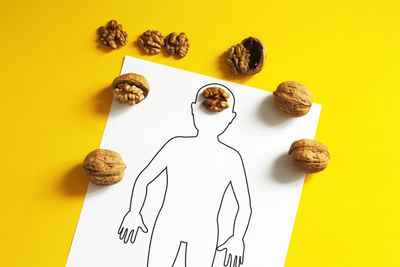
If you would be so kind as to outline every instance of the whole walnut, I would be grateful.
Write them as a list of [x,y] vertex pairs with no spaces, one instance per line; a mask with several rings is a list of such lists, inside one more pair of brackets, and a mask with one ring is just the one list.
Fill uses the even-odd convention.
[[172,55],[176,54],[181,58],[183,58],[187,53],[190,45],[187,37],[185,33],[181,32],[179,35],[175,32],[171,32],[165,39],[165,45],[167,49],[168,54]]
[[158,54],[161,50],[161,48],[165,45],[164,38],[163,34],[157,31],[147,30],[147,31],[142,34],[142,35],[138,37],[137,42],[138,46],[146,53],[151,55]]
[[313,100],[312,94],[308,88],[302,84],[297,82],[292,81],[288,81],[280,84],[276,90],[273,94],[273,103],[277,110],[284,114],[288,116],[295,117],[299,117],[307,114],[312,106]]
[[119,76],[115,78],[111,86],[111,90],[113,95],[117,102],[121,104],[126,103],[130,105],[138,104],[146,98],[149,92],[150,88],[146,78],[141,75],[133,73],[128,73]]
[[217,87],[210,87],[206,89],[205,89],[202,94],[205,99],[203,103],[203,104],[208,110],[213,111],[217,111],[219,112],[229,107],[229,102],[228,104],[227,100],[230,96],[229,94],[225,92],[226,91],[221,88]]
[[329,151],[326,145],[318,141],[310,139],[301,139],[293,142],[290,148],[288,153],[290,157],[292,164],[298,169],[306,173],[314,173],[319,172],[323,170],[327,167],[330,157]]
[[126,44],[127,40],[127,34],[126,32],[122,30],[122,25],[117,23],[115,20],[110,20],[112,21],[109,21],[106,27],[102,26],[98,29],[98,33],[100,41],[106,46],[116,49],[118,45],[123,46]]
[[236,75],[240,73],[247,75],[253,75],[261,71],[264,65],[266,54],[266,49],[263,43],[259,39],[252,37],[248,37],[240,43],[229,48],[228,52],[227,61],[228,64],[232,73],[232,74]]
[[102,185],[108,185],[117,183],[121,181],[123,177],[126,166],[121,157],[117,152],[111,150],[103,149],[96,149],[88,154],[84,160],[83,165],[84,170],[87,177],[93,184]]

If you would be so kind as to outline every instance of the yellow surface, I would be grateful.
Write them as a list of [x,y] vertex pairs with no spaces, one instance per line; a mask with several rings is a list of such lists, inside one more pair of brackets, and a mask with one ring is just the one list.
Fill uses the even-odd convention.
[[[271,91],[282,81],[295,80],[306,84],[312,91],[315,101],[323,105],[316,138],[329,146],[332,157],[328,170],[318,174],[307,176],[286,261],[286,266],[400,266],[400,206],[398,156],[400,79],[399,74],[400,23],[399,14],[400,5],[397,0],[329,1],[266,0],[243,1],[102,1],[1,0],[0,5],[0,71],[1,75],[0,122],[1,173],[0,182],[0,266],[61,266],[65,264],[87,186],[80,164],[87,153],[99,146],[112,98],[106,88],[119,72],[124,54],[199,73],[237,82]],[[250,35],[261,38],[268,48],[267,64],[261,73],[248,79],[230,77],[221,55],[228,47]],[[191,48],[186,58],[177,60],[164,54],[149,56],[141,54],[132,42],[148,27],[162,32],[185,31],[190,38]],[[112,18],[117,19],[129,34],[129,42],[125,47],[111,52],[96,45],[96,28]]]

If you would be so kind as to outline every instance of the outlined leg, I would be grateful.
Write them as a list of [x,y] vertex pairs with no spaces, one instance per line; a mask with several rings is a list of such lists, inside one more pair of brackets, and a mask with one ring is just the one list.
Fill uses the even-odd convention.
[[189,242],[187,243],[186,252],[186,267],[212,267],[212,266],[214,262],[216,251],[216,242],[211,244],[208,242],[196,241],[198,242]]
[[172,267],[176,259],[180,247],[181,241],[178,239],[170,235],[166,236],[167,235],[153,235],[150,246],[149,250],[147,267]]

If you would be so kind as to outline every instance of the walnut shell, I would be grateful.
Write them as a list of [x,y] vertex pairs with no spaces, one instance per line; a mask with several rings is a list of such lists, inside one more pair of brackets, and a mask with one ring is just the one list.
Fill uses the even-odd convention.
[[111,86],[111,90],[114,98],[116,99],[118,103],[127,103],[131,105],[137,104],[144,100],[147,96],[150,90],[150,87],[145,77],[141,75],[133,73],[128,73],[119,76],[115,78]]
[[111,150],[103,149],[96,149],[88,154],[84,160],[83,165],[84,170],[87,177],[93,184],[102,185],[108,185],[117,183],[121,181],[123,177],[126,166],[123,161],[120,155],[116,152]]
[[277,110],[284,114],[288,116],[294,117],[298,117],[306,115],[309,111],[312,105],[313,99],[312,95],[309,89],[305,86],[297,82],[292,81],[288,81],[280,84],[276,90],[273,94],[273,103]]
[[248,37],[238,44],[229,48],[227,56],[227,62],[233,75],[240,73],[247,75],[253,75],[261,71],[263,67],[266,56],[266,48],[262,42],[257,38],[252,37]]
[[319,172],[323,170],[327,167],[330,157],[329,151],[326,145],[318,141],[310,139],[301,139],[293,142],[290,148],[288,153],[290,157],[292,164],[298,169],[306,173],[314,173]]
[[253,75],[261,71],[264,65],[265,60],[266,56],[266,48],[262,41],[260,39],[252,37],[249,37],[245,39],[240,43],[249,51],[250,51],[250,56],[249,69],[246,74],[249,75]]

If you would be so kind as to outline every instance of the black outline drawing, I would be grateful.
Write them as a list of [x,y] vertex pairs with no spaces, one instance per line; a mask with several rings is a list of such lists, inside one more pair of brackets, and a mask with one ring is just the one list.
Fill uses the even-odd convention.
[[[199,102],[200,93],[204,89],[213,86],[221,87],[231,94],[232,100],[232,117],[224,130],[216,136],[218,142],[224,146],[234,151],[240,158],[242,171],[238,178],[227,178],[228,182],[222,194],[216,218],[210,218],[210,221],[216,219],[216,245],[210,248],[214,251],[212,261],[210,257],[208,262],[212,262],[210,266],[201,266],[202,267],[212,267],[214,263],[217,251],[221,251],[225,253],[224,266],[237,267],[242,265],[244,261],[245,244],[244,237],[248,229],[252,212],[251,201],[246,171],[241,154],[237,150],[226,144],[220,141],[220,136],[224,133],[235,118],[237,114],[234,110],[235,102],[235,98],[232,92],[226,86],[216,83],[211,83],[201,87],[197,92],[195,101],[192,104],[191,109],[194,127],[196,128],[197,134],[193,136],[177,136],[168,140],[155,155],[143,170],[139,174],[133,187],[130,202],[130,208],[123,218],[118,231],[119,238],[126,243],[130,242],[134,243],[136,239],[139,229],[146,234],[148,230],[143,220],[141,213],[146,201],[148,186],[162,174],[165,172],[167,178],[166,187],[162,204],[155,221],[151,236],[147,262],[147,267],[173,267],[175,263],[183,242],[186,246],[185,253],[185,265],[188,267],[193,267],[190,263],[188,266],[188,246],[190,248],[192,241],[180,240],[177,245],[175,255],[171,255],[171,261],[175,257],[171,266],[166,262],[164,266],[153,266],[150,262],[154,233],[160,218],[161,212],[164,208],[164,206],[168,192],[169,181],[168,172],[168,164],[151,180],[145,184],[140,184],[139,188],[146,192],[137,192],[135,189],[142,174],[152,163],[154,160],[172,140],[184,138],[187,139],[194,139],[199,136],[199,130],[196,124],[195,115],[193,111],[193,106]],[[220,230],[218,220],[225,195],[229,188],[231,188],[238,207],[233,224],[233,233],[224,243],[218,246]],[[142,203],[133,203],[134,192],[139,200],[143,200]],[[241,216],[239,218],[241,225],[237,226],[239,213]],[[240,193],[240,201],[243,203],[239,203],[237,193]],[[136,205],[133,214],[132,213],[132,205]],[[235,231],[239,229],[239,234],[235,235]],[[168,214],[164,214],[161,217],[168,217]],[[195,263],[194,266],[199,266],[199,263]],[[179,241],[179,233],[176,233]],[[198,230],[202,229],[200,224]],[[236,189],[240,186],[240,190]],[[227,110],[222,112],[229,112]],[[242,193],[246,190],[245,194]]]

